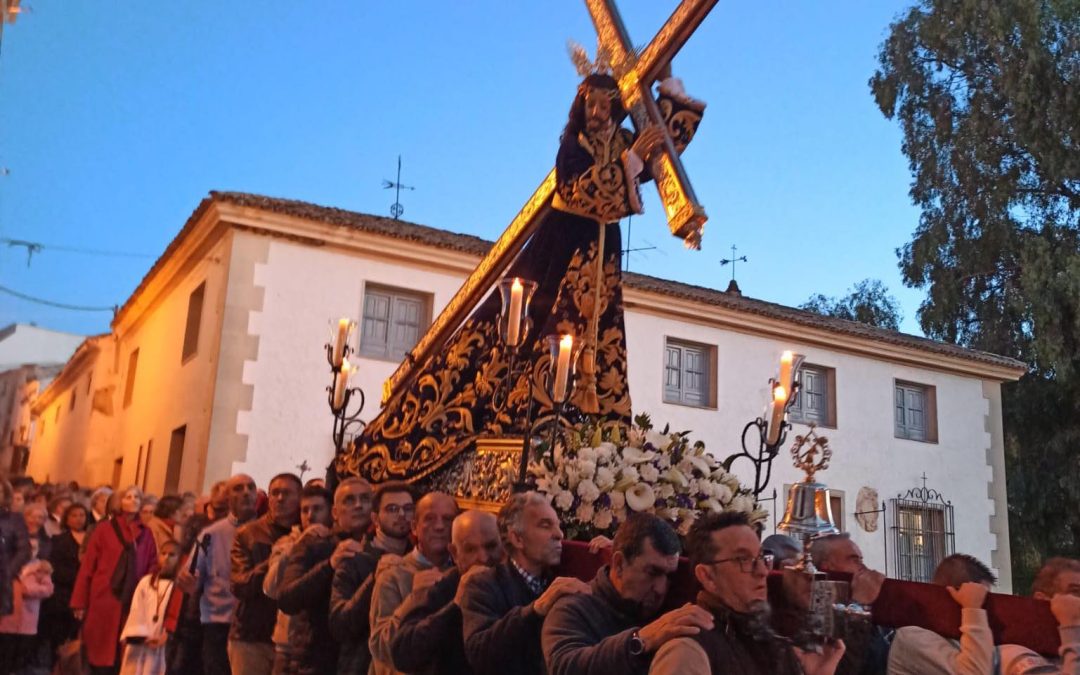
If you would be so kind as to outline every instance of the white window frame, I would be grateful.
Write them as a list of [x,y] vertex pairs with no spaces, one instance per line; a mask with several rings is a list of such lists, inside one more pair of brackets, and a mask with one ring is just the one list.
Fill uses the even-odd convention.
[[925,442],[937,442],[936,409],[936,393],[934,387],[917,383],[897,380],[894,384],[893,393],[894,433],[897,438]]
[[[796,399],[789,410],[789,418],[792,422],[836,428],[836,414],[835,369],[813,364],[805,364],[800,369],[800,386]],[[806,404],[807,400],[813,400],[817,404],[808,411]]]

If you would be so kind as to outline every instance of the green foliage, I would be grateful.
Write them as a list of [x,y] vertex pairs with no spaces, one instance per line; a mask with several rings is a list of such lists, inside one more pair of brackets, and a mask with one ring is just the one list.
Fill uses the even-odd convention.
[[918,312],[921,326],[930,337],[1025,360],[1031,369],[1021,382],[1003,387],[1011,535],[1018,583],[1030,577],[1030,567],[1049,554],[1077,555],[1080,544],[1080,407],[1080,53],[1080,0],[923,0],[893,23],[879,54],[880,68],[868,83],[884,116],[899,121],[913,177],[910,195],[922,212],[912,241],[897,251],[904,282],[928,293]]
[[799,308],[820,314],[849,320],[898,331],[902,316],[898,302],[888,291],[885,285],[879,280],[866,279],[857,283],[844,298],[833,298],[818,294],[813,295]]

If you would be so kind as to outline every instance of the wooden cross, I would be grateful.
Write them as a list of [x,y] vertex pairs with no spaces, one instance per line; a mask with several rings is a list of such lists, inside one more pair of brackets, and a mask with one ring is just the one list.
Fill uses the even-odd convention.
[[[651,92],[653,82],[715,5],[717,0],[682,0],[651,42],[640,54],[635,53],[613,0],[585,0],[597,31],[600,46],[608,52],[619,86],[622,100],[638,132],[651,123],[665,128]],[[391,407],[407,388],[416,372],[415,366],[423,363],[452,336],[471,311],[495,284],[515,258],[550,208],[556,184],[556,172],[553,168],[462,286],[431,325],[428,331],[384,384],[382,404]],[[650,166],[672,233],[682,238],[690,248],[699,248],[701,230],[706,220],[704,209],[697,201],[670,136],[665,132],[663,152],[654,153]]]

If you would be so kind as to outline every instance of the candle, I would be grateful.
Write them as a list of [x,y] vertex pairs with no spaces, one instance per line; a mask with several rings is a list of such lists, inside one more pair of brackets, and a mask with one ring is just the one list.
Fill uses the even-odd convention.
[[779,439],[781,424],[783,420],[787,399],[787,392],[783,385],[776,385],[773,390],[773,400],[771,404],[770,418],[768,426],[767,441],[768,445],[773,445],[777,443]]
[[347,318],[340,318],[338,325],[338,329],[333,348],[332,366],[336,367],[340,366],[344,357],[344,352],[348,337],[351,321]]
[[573,336],[568,334],[562,336],[560,340],[557,361],[557,365],[553,390],[553,398],[556,403],[562,403],[566,398],[566,389],[569,373],[571,354],[573,350]]
[[333,407],[335,410],[341,408],[344,401],[346,391],[347,391],[351,367],[347,359],[343,359],[340,369],[336,376],[334,385],[333,398]]
[[514,278],[512,282],[508,316],[507,337],[507,346],[516,347],[519,341],[521,318],[523,286],[519,278]]
[[781,356],[779,383],[784,388],[786,393],[792,391],[792,368],[794,357],[792,351],[784,351]]

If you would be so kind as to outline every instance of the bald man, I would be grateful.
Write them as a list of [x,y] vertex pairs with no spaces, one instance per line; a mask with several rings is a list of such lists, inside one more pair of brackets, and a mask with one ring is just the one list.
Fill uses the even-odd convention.
[[203,672],[209,675],[228,675],[231,671],[228,656],[228,637],[237,603],[230,584],[231,566],[231,550],[239,527],[255,518],[257,490],[254,480],[246,474],[236,474],[225,483],[229,514],[206,527],[199,536],[200,542],[209,537],[209,549],[199,553],[195,577],[191,580],[186,568],[180,572],[179,585],[194,584],[200,595],[200,621],[202,625],[202,642]]
[[391,641],[391,654],[393,665],[397,670],[412,673],[441,674],[472,673],[463,649],[461,609],[453,602],[461,577],[474,567],[492,567],[502,562],[504,551],[498,530],[496,517],[490,513],[472,510],[461,514],[453,522],[450,549],[456,567],[428,588],[415,588],[394,613],[393,620],[398,625]]
[[442,492],[431,492],[417,502],[411,529],[417,546],[394,566],[392,556],[383,556],[376,572],[370,616],[371,633],[368,643],[372,658],[372,674],[387,675],[400,672],[393,667],[390,645],[397,628],[394,613],[414,588],[425,588],[437,582],[452,565],[450,548],[452,524],[459,511],[454,498]]

